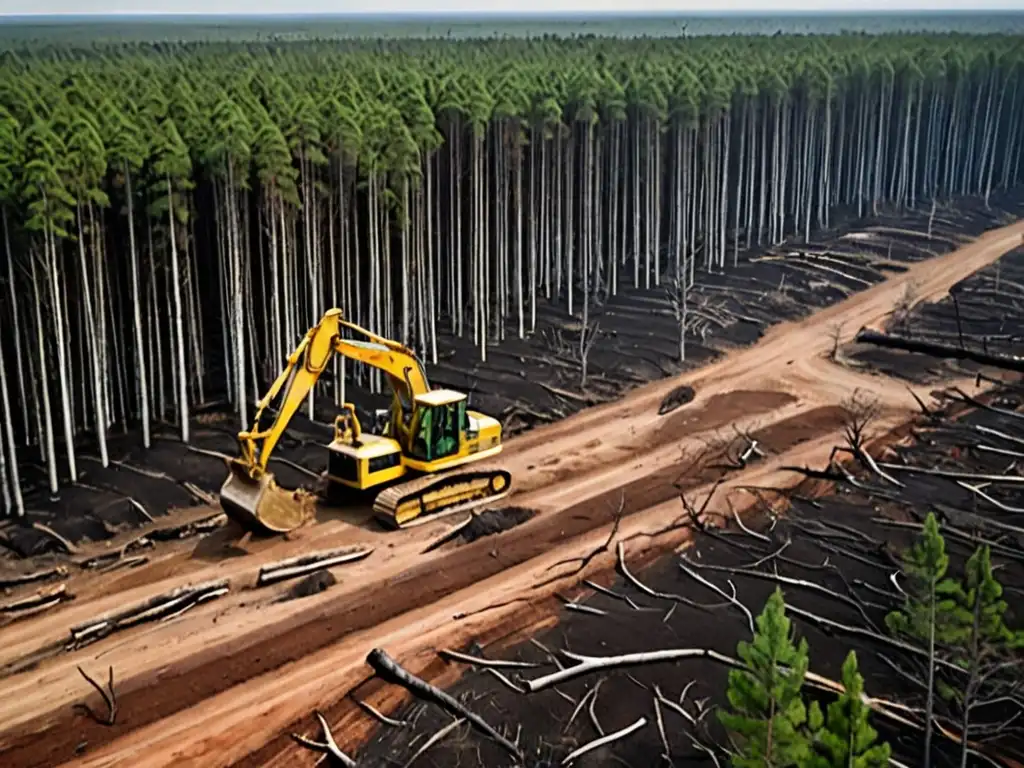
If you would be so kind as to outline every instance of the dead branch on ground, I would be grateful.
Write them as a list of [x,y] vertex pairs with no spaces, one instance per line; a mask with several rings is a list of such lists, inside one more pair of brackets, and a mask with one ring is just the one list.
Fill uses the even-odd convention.
[[[697,581],[723,597],[730,603],[734,605],[742,611],[747,618],[749,627],[752,635],[755,635],[755,626],[753,617],[751,611],[736,598],[736,591],[734,586],[731,581],[729,583],[733,590],[733,595],[729,596],[724,590],[698,574],[690,568],[680,563],[679,565],[682,570]],[[683,559],[686,559],[684,554]]]
[[218,500],[216,496],[200,488],[191,482],[185,481],[181,485],[195,498],[208,506],[214,507],[218,505]]
[[611,551],[611,546],[618,532],[624,512],[625,497],[623,492],[620,496],[619,505],[614,517],[612,528],[604,544],[584,556],[561,560],[549,566],[546,570],[550,571],[563,565],[578,563],[577,567],[569,573],[562,573],[534,585],[534,590],[574,575],[583,572],[597,556]]
[[684,553],[681,557],[691,568],[710,570],[751,578],[769,581],[779,584],[800,588],[820,593],[834,600],[845,603],[857,611],[869,626],[876,630],[878,629],[858,601],[848,596],[834,591],[815,582],[784,576],[778,573],[777,568],[773,564],[773,572],[769,573],[748,568],[722,566],[704,563],[698,563],[688,558]]
[[[577,663],[573,666],[536,678],[524,681],[526,689],[532,693],[596,672],[635,666],[682,661],[688,659],[708,659],[732,668],[743,668],[743,663],[737,659],[707,648],[678,648],[610,656],[599,657],[576,654],[562,649],[561,654],[566,658]],[[910,726],[920,731],[921,725],[900,713],[912,709],[896,702],[870,697],[862,692],[861,701],[874,712],[897,724]],[[809,671],[805,675],[805,686],[841,695],[845,690],[839,682]],[[954,735],[944,731],[943,735],[949,738]]]
[[617,545],[617,568],[627,581],[638,590],[649,596],[659,599],[667,600],[677,604],[683,604],[699,610],[710,610],[718,607],[723,604],[704,605],[680,595],[657,591],[647,585],[631,573],[626,564],[624,546],[624,542],[620,541]]
[[122,568],[127,568],[131,569],[141,566],[149,561],[149,557],[144,555],[132,557],[125,559],[119,559],[112,562],[99,568],[98,573],[109,573]]
[[441,649],[437,652],[441,657],[451,661],[456,661],[485,668],[530,669],[542,666],[536,663],[496,659],[487,659],[477,656],[458,652],[447,649]]
[[186,445],[185,448],[190,452],[209,457],[216,458],[222,461],[230,461],[234,458],[223,452],[202,448],[190,445]]
[[568,610],[584,613],[597,616],[607,616],[608,612],[597,608],[591,607],[570,599],[561,594],[556,592],[554,596],[563,602],[563,606]]
[[640,717],[634,723],[619,730],[594,740],[580,747],[572,752],[563,759],[561,765],[568,765],[580,757],[596,749],[624,738],[628,736],[646,725],[647,721],[646,717]]
[[[705,753],[717,768],[721,768],[717,753],[726,751],[711,738],[705,717],[711,710],[703,707],[701,701],[695,702],[699,711],[697,716],[691,715],[685,708],[686,695],[690,688],[696,681],[691,680],[684,688],[679,698],[679,703],[674,702],[665,697],[658,686],[654,686],[654,699],[656,710],[662,705],[675,712],[692,725],[695,731],[699,730],[702,738],[698,739],[695,735],[684,730],[684,734],[695,748]],[[708,746],[705,741],[712,743],[714,748]]]
[[452,731],[467,721],[463,718],[457,718],[436,732],[403,764],[402,768],[408,768],[421,756],[428,750],[447,736]]
[[108,669],[108,677],[107,688],[105,689],[83,670],[81,666],[76,666],[81,675],[101,696],[108,710],[106,717],[101,718],[87,703],[78,703],[75,708],[81,709],[96,722],[103,725],[111,726],[115,725],[118,708],[114,683],[114,673],[112,665]]
[[406,670],[382,649],[375,648],[367,655],[367,663],[385,680],[403,687],[418,698],[433,702],[453,716],[464,718],[475,728],[495,741],[518,760],[522,757],[518,747],[502,735],[484,720],[444,691],[430,684]]
[[408,721],[391,718],[385,715],[368,703],[353,696],[352,698],[358,706],[380,722],[391,727],[404,727],[409,725]]
[[[964,392],[959,387],[955,387],[950,390],[939,393],[939,396],[949,399],[958,399],[964,403],[983,410],[996,414],[1000,416],[1017,420],[1024,420],[1024,413],[1013,410],[1006,409],[984,403]],[[952,397],[951,392],[957,397]]]
[[[626,603],[631,608],[638,611],[645,609],[627,595],[615,591],[585,578],[581,583],[596,592],[600,593],[612,598]],[[617,545],[617,549],[622,547],[623,541],[621,539]]]
[[[679,496],[688,520],[693,528],[703,533],[708,532],[708,521],[705,516],[708,507],[717,490],[725,480],[725,476],[721,476],[716,481],[705,498],[699,510],[697,510],[681,490]],[[677,480],[674,484],[678,490],[680,487]]]
[[715,464],[708,464],[709,467],[735,471],[745,469],[753,457],[763,459],[766,455],[760,447],[759,442],[749,434],[751,430],[756,430],[757,426],[753,425],[747,429],[741,429],[734,423],[733,428],[735,435],[731,438],[723,436],[708,442],[708,449],[722,458],[724,462]]
[[955,481],[960,480],[994,484],[1024,485],[1024,476],[1016,475],[993,475],[954,471],[889,463],[877,462],[880,467],[889,470],[914,474],[924,474]]
[[577,654],[564,650],[560,652],[563,657],[577,664],[525,681],[525,688],[532,693],[596,672],[625,667],[680,661],[685,659],[704,658],[710,659],[734,668],[740,668],[743,664],[734,658],[719,653],[711,649],[699,648],[682,648],[626,654],[616,656],[600,657]]
[[290,733],[291,737],[298,743],[307,748],[324,753],[330,756],[345,768],[357,768],[357,762],[342,751],[336,742],[325,718],[318,709],[315,713],[323,732],[324,742],[318,742],[296,733]]
[[902,488],[903,484],[884,472],[865,448],[867,430],[880,415],[880,405],[878,399],[870,396],[858,388],[840,404],[845,414],[844,431],[847,443],[846,447],[835,447],[829,457],[829,465],[833,464],[833,458],[837,452],[845,452],[849,453],[887,483]]
[[211,532],[226,525],[228,518],[223,512],[218,512],[201,519],[181,524],[156,528],[139,535],[122,545],[118,551],[103,554],[76,561],[77,565],[84,569],[102,568],[123,557],[128,553],[141,548],[150,547],[157,541],[178,540]]

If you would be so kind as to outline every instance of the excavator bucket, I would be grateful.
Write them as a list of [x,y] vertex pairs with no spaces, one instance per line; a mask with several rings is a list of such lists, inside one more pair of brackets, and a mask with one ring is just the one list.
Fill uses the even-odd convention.
[[269,534],[287,533],[300,527],[315,517],[315,503],[312,496],[301,491],[290,491],[279,487],[270,472],[264,472],[258,480],[251,479],[244,464],[233,461],[228,463],[229,474],[221,489],[220,496],[221,505],[228,517],[241,525],[244,530],[256,533]]

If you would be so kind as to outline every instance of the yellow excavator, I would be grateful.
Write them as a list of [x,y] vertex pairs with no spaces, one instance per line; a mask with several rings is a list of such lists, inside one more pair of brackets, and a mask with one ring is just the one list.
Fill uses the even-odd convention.
[[[373,501],[373,515],[390,528],[403,527],[419,517],[473,508],[504,497],[511,490],[511,474],[502,469],[449,470],[493,457],[502,450],[501,425],[495,418],[468,409],[466,394],[446,389],[431,389],[423,367],[413,351],[344,319],[340,309],[330,309],[306,334],[263,399],[258,402],[252,429],[238,433],[241,457],[228,460],[229,474],[219,495],[226,514],[249,532],[286,533],[310,520],[309,496],[279,487],[267,467],[271,454],[295,413],[336,353],[383,371],[392,389],[391,409],[377,413],[383,422],[379,434],[364,432],[352,403],[345,403],[334,423],[334,439],[329,445],[323,492],[329,502],[336,502],[339,496],[361,497],[378,490]],[[260,415],[285,390],[276,418],[266,430],[260,430]],[[362,339],[343,338],[343,328]]]

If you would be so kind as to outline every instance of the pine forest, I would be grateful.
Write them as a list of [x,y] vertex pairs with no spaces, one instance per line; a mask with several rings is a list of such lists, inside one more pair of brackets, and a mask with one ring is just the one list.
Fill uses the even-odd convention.
[[[109,462],[106,440],[115,431],[138,430],[147,448],[155,421],[173,424],[187,443],[192,408],[223,397],[241,426],[306,329],[333,305],[362,326],[412,346],[428,362],[437,362],[439,338],[454,335],[472,342],[481,361],[505,338],[528,336],[537,329],[538,307],[555,305],[586,327],[592,312],[620,290],[679,286],[681,298],[703,273],[730,270],[748,249],[826,229],[840,212],[863,215],[966,195],[984,197],[1019,184],[1024,117],[1024,57],[1017,37],[897,34],[656,39],[591,38],[469,41],[380,41],[104,46],[42,49],[0,56],[0,202],[4,252],[0,308],[0,485],[8,513],[23,511],[20,468],[31,461],[44,468],[50,493],[78,477],[80,445]],[[381,383],[336,363],[333,396],[341,401],[344,380],[375,389]]]

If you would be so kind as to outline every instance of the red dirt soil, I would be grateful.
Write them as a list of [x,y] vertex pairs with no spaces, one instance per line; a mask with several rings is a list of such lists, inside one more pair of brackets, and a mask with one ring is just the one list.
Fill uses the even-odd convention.
[[[161,548],[144,567],[120,574],[74,576],[67,583],[78,599],[48,613],[5,627],[0,669],[12,670],[27,656],[40,662],[0,682],[0,749],[6,765],[229,765],[239,761],[263,765],[311,765],[317,759],[282,737],[316,707],[327,711],[370,674],[363,660],[371,647],[382,647],[416,672],[436,663],[433,650],[504,632],[511,618],[521,628],[551,613],[542,601],[588,575],[558,563],[602,546],[620,501],[626,514],[618,529],[632,560],[684,542],[685,529],[652,536],[680,515],[676,478],[696,495],[719,475],[693,462],[710,441],[734,435],[715,431],[731,425],[760,440],[768,459],[731,476],[719,492],[739,510],[753,501],[741,486],[791,487],[800,477],[780,467],[821,464],[839,438],[842,401],[858,388],[872,392],[884,408],[878,428],[895,428],[917,411],[904,383],[834,365],[826,359],[833,342],[829,328],[841,322],[847,338],[863,325],[881,323],[911,281],[921,301],[936,300],[954,283],[1019,245],[1024,222],[988,233],[961,250],[928,261],[801,322],[776,326],[754,347],[734,353],[702,370],[641,388],[619,402],[597,407],[509,442],[499,464],[512,471],[517,488],[509,503],[539,511],[532,520],[500,535],[424,555],[421,551],[454,523],[445,519],[404,531],[381,533],[365,528],[358,517],[320,522],[287,540],[251,541],[248,556],[225,558],[229,532]],[[167,622],[133,628],[73,652],[59,651],[71,625],[183,585],[215,578],[229,579],[232,593]],[[299,600],[277,601],[290,585],[251,590],[259,565],[312,550],[368,542],[376,551],[362,562],[334,569],[340,582],[326,592]],[[97,698],[78,675],[77,664],[101,679],[114,666],[119,706],[117,725],[106,728],[71,710],[74,703]],[[663,418],[656,414],[664,395],[684,382],[695,389],[695,400]],[[597,570],[608,565],[607,555],[590,563]],[[566,577],[537,588],[558,573]],[[914,389],[925,400],[928,387]]]

